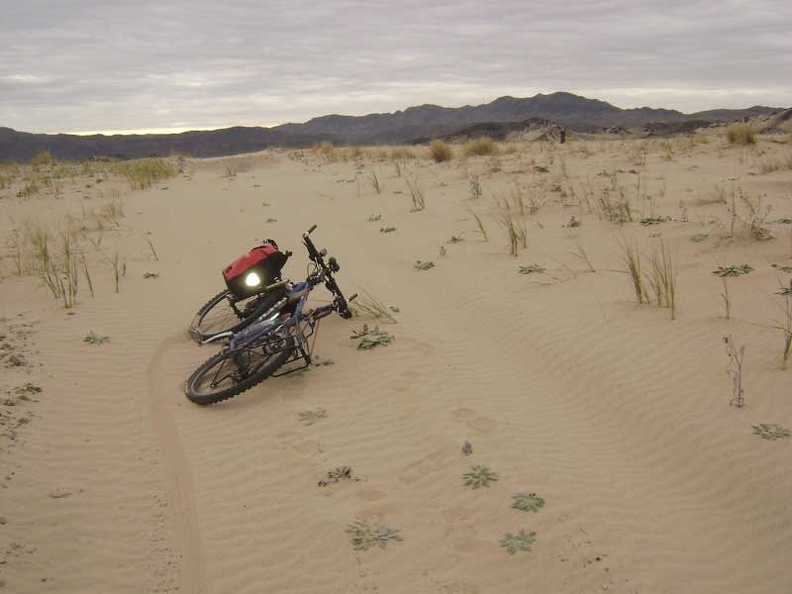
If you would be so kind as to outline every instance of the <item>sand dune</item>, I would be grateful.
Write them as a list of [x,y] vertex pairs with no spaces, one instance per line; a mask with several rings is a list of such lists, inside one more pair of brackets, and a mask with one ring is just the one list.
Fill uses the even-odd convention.
[[[782,370],[784,306],[792,268],[792,145],[763,137],[756,146],[729,146],[720,131],[704,138],[504,144],[500,154],[433,163],[419,146],[414,159],[398,158],[389,149],[276,151],[227,159],[195,160],[177,177],[136,192],[114,177],[87,190],[80,181],[53,195],[16,196],[11,189],[0,202],[4,242],[32,218],[58,224],[69,212],[79,218],[109,202],[123,206],[88,259],[95,295],[92,299],[83,278],[73,309],[53,299],[36,275],[17,276],[12,246],[4,253],[0,294],[3,411],[0,572],[4,592],[544,592],[759,593],[792,591],[791,439],[765,440],[753,430],[762,423],[792,429],[792,369]],[[265,382],[220,405],[199,408],[183,397],[183,381],[217,346],[196,347],[185,331],[196,308],[222,288],[220,268],[267,236],[295,252],[284,272],[298,281],[307,262],[299,235],[316,222],[315,241],[340,260],[339,282],[347,294],[367,292],[398,311],[394,325],[365,316],[323,321],[315,352],[330,364]],[[624,243],[637,246],[648,272],[651,256],[666,248],[675,268],[677,309],[637,303],[624,260]],[[347,529],[356,519],[396,528],[403,540],[365,551],[354,550]],[[734,407],[724,335],[743,347],[744,408]],[[396,336],[392,344],[363,352],[349,336],[366,322]],[[502,221],[506,202],[527,239],[512,257]],[[498,478],[487,488],[466,488],[462,476],[474,465],[487,466]],[[726,280],[731,308],[726,320],[722,281],[713,270],[746,263],[754,271]],[[523,529],[536,535],[530,550],[510,554],[498,543]],[[510,507],[517,493],[537,493],[546,503],[535,513]],[[318,485],[331,470],[351,466],[354,478]],[[629,222],[608,222],[622,199],[629,199]],[[301,421],[299,413],[320,408],[328,414],[311,425]],[[414,212],[409,183],[423,193],[427,208]],[[115,293],[112,260],[117,253],[124,269]],[[98,345],[83,341],[89,333],[109,339]],[[434,262],[429,270],[415,270],[415,261]]]

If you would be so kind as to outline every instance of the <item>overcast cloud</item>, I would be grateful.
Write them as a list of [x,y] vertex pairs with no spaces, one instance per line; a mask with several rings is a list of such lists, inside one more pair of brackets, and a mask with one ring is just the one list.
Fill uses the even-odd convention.
[[646,106],[676,109],[688,113],[717,107],[792,106],[792,3],[788,0],[727,1],[528,0],[457,1],[415,0],[357,2],[349,0],[211,0],[0,0],[0,125],[30,132],[65,132],[202,129],[244,125],[270,126],[334,113],[354,115],[398,110],[427,102],[449,107],[486,103],[502,95],[523,97],[563,90],[607,101],[622,108]]

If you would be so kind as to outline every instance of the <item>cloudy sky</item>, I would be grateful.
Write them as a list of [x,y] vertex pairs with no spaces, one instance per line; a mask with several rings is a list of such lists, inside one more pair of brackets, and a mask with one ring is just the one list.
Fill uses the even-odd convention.
[[242,125],[270,126],[335,113],[350,115],[395,111],[427,102],[449,107],[487,103],[502,95],[525,97],[562,90],[606,101],[623,108],[646,106],[676,109],[688,113],[717,107],[792,106],[792,0],[455,0],[309,0],[0,0],[0,126],[31,132],[96,132],[205,129]]

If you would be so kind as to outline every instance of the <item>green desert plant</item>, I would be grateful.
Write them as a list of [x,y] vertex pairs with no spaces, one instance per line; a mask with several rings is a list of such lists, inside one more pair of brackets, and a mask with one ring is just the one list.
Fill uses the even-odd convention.
[[507,533],[503,539],[499,543],[501,547],[505,548],[509,555],[513,555],[519,551],[528,552],[532,550],[531,546],[536,542],[536,533],[532,531],[527,533],[523,528],[516,534]]
[[400,531],[381,524],[371,523],[362,520],[358,520],[348,526],[346,532],[351,535],[352,543],[355,550],[364,551],[376,546],[384,549],[390,541],[403,541],[402,537],[398,533]]
[[744,344],[738,347],[730,334],[723,339],[726,346],[726,351],[729,358],[729,363],[726,372],[732,381],[732,397],[729,404],[741,409],[745,405],[744,396],[744,390],[742,382],[743,367],[743,363],[745,347]]
[[373,214],[366,218],[367,222],[376,222],[381,220],[382,216],[381,214]]
[[792,282],[790,288],[784,288],[779,294],[785,297],[781,309],[783,317],[780,322],[772,325],[771,327],[782,332],[783,339],[781,357],[781,369],[786,370],[790,359],[792,356]]
[[382,331],[376,326],[371,330],[366,323],[361,330],[354,330],[350,338],[359,341],[357,348],[360,350],[369,350],[379,346],[387,346],[394,340],[394,336],[386,332]]
[[428,148],[430,156],[435,162],[443,162],[451,160],[453,157],[453,150],[451,146],[439,140],[434,140],[429,144]]
[[513,499],[512,508],[522,511],[529,511],[538,512],[545,504],[545,500],[535,493],[526,493],[523,492],[513,495]]
[[398,229],[394,226],[385,226],[380,228],[380,233],[391,233],[397,230]]
[[727,279],[731,277],[735,277],[747,274],[754,270],[750,265],[746,264],[740,265],[720,266],[712,272],[715,275],[721,277],[723,287],[723,291],[721,294],[724,304],[725,314],[725,319],[730,319],[731,315],[731,307],[732,303],[730,298]]
[[490,470],[488,467],[481,465],[473,465],[469,471],[463,474],[463,481],[465,485],[475,490],[483,487],[488,488],[492,482],[496,482],[498,479],[498,475]]
[[508,200],[504,198],[502,202],[496,195],[495,198],[497,209],[496,219],[506,232],[509,243],[509,254],[516,257],[519,253],[519,248],[527,248],[527,230],[524,217],[525,212],[523,203],[519,194],[513,196],[513,204],[510,204]]
[[776,424],[771,424],[759,423],[761,424],[752,426],[755,435],[759,436],[763,439],[773,441],[780,439],[789,439],[792,435],[792,431],[791,431]]
[[425,271],[430,269],[435,266],[433,262],[429,261],[423,261],[417,260],[414,265],[414,268],[419,271]]
[[520,266],[518,272],[521,274],[526,274],[543,273],[547,270],[545,268],[537,264],[531,264],[526,266]]
[[90,344],[97,345],[103,344],[109,342],[110,338],[107,336],[97,334],[92,330],[84,337],[83,342]]

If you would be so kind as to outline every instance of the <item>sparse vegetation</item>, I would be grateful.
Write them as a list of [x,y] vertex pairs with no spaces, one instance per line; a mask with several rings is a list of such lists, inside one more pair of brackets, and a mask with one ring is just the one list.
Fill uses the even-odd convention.
[[505,548],[509,555],[515,555],[518,551],[527,552],[532,550],[532,546],[536,541],[536,535],[534,531],[526,532],[523,528],[516,534],[507,533],[503,539],[499,543],[501,547]]
[[435,266],[433,262],[429,261],[423,261],[417,260],[414,265],[414,268],[419,271],[425,271],[430,269]]
[[351,535],[352,543],[355,550],[361,551],[365,551],[377,545],[384,550],[390,541],[402,541],[403,539],[399,534],[399,530],[380,524],[358,520],[347,527],[347,533]]
[[434,140],[429,144],[428,148],[430,156],[435,162],[441,163],[453,159],[453,150],[451,146],[444,142],[439,140]]
[[354,330],[350,338],[359,341],[357,348],[360,350],[369,350],[379,346],[387,346],[394,340],[394,336],[384,331],[381,331],[377,325],[371,330],[367,324],[364,324],[361,330]]
[[465,143],[463,147],[463,153],[466,157],[475,156],[482,156],[497,155],[499,151],[498,145],[489,136],[483,136],[471,140]]
[[527,493],[521,492],[512,496],[513,501],[512,508],[522,511],[529,511],[538,512],[545,504],[545,500],[535,493]]
[[726,347],[726,351],[729,358],[729,364],[726,372],[732,381],[732,396],[729,404],[741,409],[745,405],[744,396],[744,390],[742,382],[743,378],[743,363],[745,347],[744,344],[738,347],[730,335],[723,338]]
[[531,264],[524,266],[520,266],[518,272],[525,275],[537,273],[543,273],[547,270],[545,268],[537,264]]
[[463,481],[466,486],[472,489],[488,488],[492,482],[496,482],[498,479],[498,475],[490,470],[488,467],[481,465],[473,465],[469,471],[463,474]]
[[722,281],[723,291],[721,294],[723,300],[725,312],[725,319],[730,319],[731,315],[731,307],[732,303],[730,298],[727,279],[733,277],[744,275],[749,273],[754,270],[750,265],[746,264],[739,265],[721,266],[712,272],[717,276],[721,277]]
[[426,206],[425,197],[416,179],[411,180],[406,180],[407,185],[411,195],[413,206],[410,212],[416,212],[424,210]]
[[751,145],[756,144],[757,138],[757,133],[755,128],[749,124],[745,123],[738,123],[730,125],[727,129],[727,139],[730,144],[747,145]]
[[789,439],[792,435],[792,431],[791,431],[776,424],[770,424],[760,423],[760,424],[752,426],[755,435],[757,435],[766,440],[771,441],[782,439]]
[[83,342],[94,345],[98,345],[106,343],[110,341],[109,336],[100,335],[91,330],[88,335],[84,336]]
[[126,162],[118,166],[126,177],[132,189],[146,189],[155,183],[173,177],[178,174],[178,166],[160,158],[150,158]]

